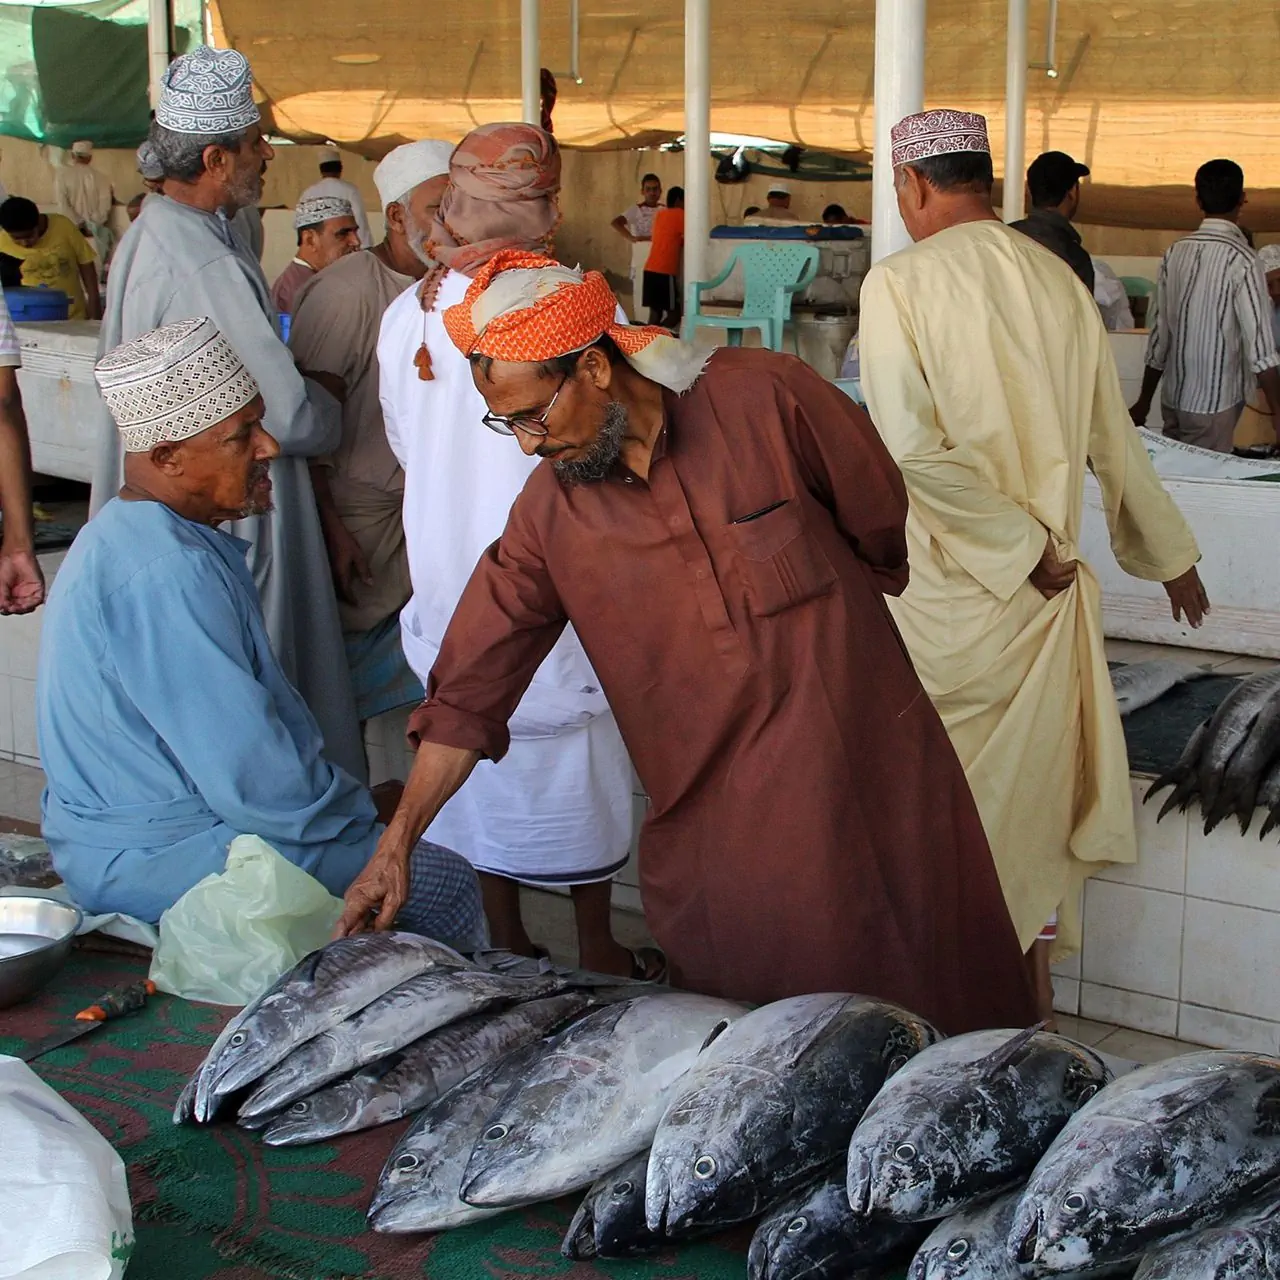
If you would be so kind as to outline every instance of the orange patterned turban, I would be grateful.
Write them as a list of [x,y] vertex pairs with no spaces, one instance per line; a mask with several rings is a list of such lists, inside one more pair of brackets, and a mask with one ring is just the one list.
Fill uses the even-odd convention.
[[607,335],[641,375],[681,393],[695,382],[705,359],[660,326],[633,326],[617,320],[618,302],[600,272],[570,269],[542,255],[525,251],[500,251],[477,272],[462,302],[446,310],[442,320],[452,341],[465,356],[479,354],[504,362],[541,362],[579,351]]

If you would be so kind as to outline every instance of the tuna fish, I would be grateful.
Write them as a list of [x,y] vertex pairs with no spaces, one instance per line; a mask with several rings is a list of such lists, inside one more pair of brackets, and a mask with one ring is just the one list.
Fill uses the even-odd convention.
[[1269,1195],[1237,1212],[1220,1225],[1200,1232],[1182,1241],[1157,1247],[1148,1252],[1137,1272],[1136,1280],[1271,1280],[1280,1276],[1280,1187],[1275,1187]]
[[1153,660],[1127,664],[1110,672],[1118,708],[1122,717],[1156,701],[1176,685],[1208,675],[1212,669],[1208,667],[1192,667],[1185,664],[1161,660]]
[[849,1202],[857,1213],[919,1222],[939,1219],[1023,1183],[1069,1118],[1111,1080],[1099,1056],[1071,1041],[1035,1028],[1024,1032],[982,1031],[946,1040],[925,1049],[887,1082],[854,1132],[849,1150],[847,1185]]
[[[1021,1196],[1019,1191],[959,1212],[936,1226],[915,1255],[907,1274],[907,1280],[1031,1280],[1037,1273],[1027,1264],[1016,1261],[1009,1252],[1008,1239]],[[1100,1280],[1104,1277],[1132,1275],[1134,1264],[1133,1260],[1117,1265],[1070,1273],[1072,1280]]]
[[467,962],[452,949],[421,936],[399,932],[361,934],[338,940],[304,958],[256,1001],[247,1006],[231,1034],[219,1039],[206,1059],[196,1097],[196,1119],[209,1120],[220,1100],[252,1083],[285,1058],[294,1048],[344,1021],[402,982],[434,968],[464,968]]
[[650,1230],[677,1237],[695,1229],[747,1221],[774,1201],[805,1184],[845,1152],[855,1126],[887,1077],[940,1037],[933,1027],[889,1002],[844,994],[818,994],[785,999],[755,1010],[737,1021],[705,1052],[680,1085],[653,1139],[646,1190],[646,1219]]
[[1173,767],[1154,781],[1144,795],[1144,804],[1160,791],[1168,787],[1174,788],[1163,804],[1157,816],[1157,822],[1176,808],[1180,813],[1185,810],[1198,793],[1199,783],[1199,768],[1201,753],[1207,740],[1210,722],[1206,719],[1192,733]]
[[846,1192],[844,1171],[842,1165],[772,1208],[760,1222],[752,1239],[748,1259],[748,1280],[870,1280],[883,1274],[886,1266],[908,1260],[929,1230],[929,1225],[869,1219],[852,1213]]
[[1268,815],[1259,832],[1260,840],[1280,824],[1280,759],[1270,767],[1270,768],[1260,788],[1257,799],[1258,806],[1267,810]]
[[1159,1242],[1171,1241],[1224,1214],[1280,1176],[1280,1059],[1245,1053],[1202,1052],[1141,1068],[1108,1086],[1070,1120],[1034,1172],[1020,1200],[1009,1239],[1009,1250],[1043,1274],[1058,1275],[1134,1257]]
[[242,1105],[238,1115],[247,1119],[277,1111],[340,1077],[383,1058],[427,1034],[458,1019],[506,1003],[542,997],[563,989],[564,981],[553,975],[530,978],[511,977],[469,969],[444,969],[425,972],[383,994],[353,1016],[302,1043],[274,1068]]
[[1231,758],[1244,744],[1264,708],[1280,690],[1280,667],[1250,676],[1241,681],[1220,705],[1210,720],[1199,764],[1199,790],[1203,812],[1208,815],[1214,812]]
[[399,1051],[297,1102],[272,1120],[263,1140],[270,1145],[295,1145],[320,1141],[345,1133],[384,1124],[420,1110],[479,1069],[544,1036],[585,1009],[590,1002],[587,994],[572,992],[522,1004],[502,1012],[479,1014],[429,1033]]
[[495,1107],[512,1087],[517,1087],[549,1046],[541,1040],[514,1053],[468,1078],[421,1111],[392,1151],[382,1171],[368,1215],[369,1227],[380,1233],[408,1233],[441,1231],[495,1216],[502,1208],[478,1208],[460,1200],[459,1190],[467,1162]]
[[570,1223],[560,1252],[568,1259],[621,1258],[651,1252],[661,1247],[665,1241],[649,1231],[645,1222],[644,1199],[649,1153],[645,1151],[598,1180],[589,1190]]
[[678,1084],[705,1045],[745,1012],[741,1004],[678,992],[646,995],[593,1012],[560,1034],[528,1075],[494,1111],[470,1160],[462,1184],[461,1198],[478,1207],[499,1207],[548,1199],[588,1187],[598,1178],[647,1148]]
[[1240,823],[1241,833],[1245,835],[1251,822],[1260,786],[1270,767],[1280,753],[1280,692],[1273,692],[1259,709],[1249,733],[1230,759],[1215,805],[1205,816],[1205,830],[1206,834],[1230,813],[1235,813]]

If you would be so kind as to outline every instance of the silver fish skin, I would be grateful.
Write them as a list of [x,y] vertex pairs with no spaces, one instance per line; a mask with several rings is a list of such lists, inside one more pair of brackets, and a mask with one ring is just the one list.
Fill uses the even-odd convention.
[[746,1012],[742,1004],[669,990],[598,1009],[558,1035],[526,1079],[497,1107],[469,1162],[461,1190],[462,1199],[477,1206],[498,1207],[553,1198],[589,1187],[596,1179],[647,1148],[680,1079],[692,1065],[706,1041]]
[[1127,664],[1111,672],[1111,679],[1119,711],[1122,716],[1129,714],[1156,701],[1171,689],[1181,683],[1209,675],[1210,669],[1164,660],[1150,660]]
[[1214,811],[1231,757],[1244,743],[1264,706],[1280,689],[1280,667],[1246,677],[1222,702],[1210,720],[1199,763],[1199,790],[1203,812],[1207,815]]
[[347,1074],[365,1066],[454,1021],[506,1003],[538,998],[563,990],[565,981],[554,975],[520,978],[468,969],[438,969],[425,972],[391,989],[348,1019],[302,1043],[265,1076],[239,1109],[239,1117],[248,1119],[279,1110]]
[[852,1213],[846,1193],[844,1169],[841,1165],[770,1209],[761,1220],[751,1242],[748,1258],[748,1280],[868,1280],[883,1275],[886,1267],[910,1257],[930,1230],[930,1224],[900,1223],[889,1220],[872,1220]]
[[[1008,1240],[1021,1195],[1017,1191],[958,1212],[935,1226],[917,1252],[907,1273],[907,1280],[1032,1280],[1038,1273],[1029,1265],[1015,1260],[1009,1253]],[[1070,1273],[1072,1280],[1101,1280],[1105,1277],[1132,1276],[1136,1261],[1131,1259],[1117,1264]]]
[[1203,1230],[1183,1241],[1156,1247],[1148,1252],[1137,1272],[1136,1280],[1271,1280],[1280,1277],[1280,1186],[1265,1198],[1238,1211],[1220,1225]]
[[1172,792],[1163,803],[1157,815],[1158,822],[1175,809],[1182,813],[1198,793],[1200,779],[1199,774],[1201,754],[1208,737],[1210,721],[1206,719],[1190,735],[1173,767],[1154,781],[1143,796],[1144,804],[1160,791],[1169,787],[1173,788]]
[[393,1149],[381,1173],[368,1214],[369,1225],[375,1232],[392,1234],[442,1231],[492,1217],[504,1211],[500,1208],[479,1208],[461,1201],[459,1191],[468,1160],[496,1105],[522,1080],[550,1046],[544,1040],[518,1050],[468,1078],[420,1112]]
[[1205,814],[1205,830],[1206,834],[1230,813],[1234,812],[1239,820],[1242,834],[1246,833],[1252,818],[1259,790],[1270,766],[1280,752],[1280,691],[1276,691],[1262,704],[1245,740],[1232,756],[1225,772],[1216,802],[1210,811]]
[[[209,1123],[214,1117],[222,1100],[213,1097],[211,1064],[216,1062],[227,1042],[254,1009],[255,1005],[251,1003],[240,1010],[229,1019],[177,1099],[173,1119],[175,1124],[190,1122]],[[283,977],[264,994],[264,998],[284,981]]]
[[653,1139],[646,1190],[646,1217],[650,1230],[675,1238],[695,1229],[747,1221],[777,1199],[798,1188],[847,1151],[853,1129],[887,1078],[940,1036],[927,1022],[888,1002],[841,992],[787,998],[751,1011],[711,1044],[681,1083]]
[[1212,1222],[1280,1176],[1280,1059],[1257,1054],[1205,1051],[1140,1068],[1105,1088],[1069,1121],[1033,1173],[1019,1203],[1007,1245],[1013,1255],[1045,1275],[1060,1275],[1137,1255],[1160,1242],[1169,1242]]
[[622,1258],[650,1253],[662,1247],[665,1241],[648,1230],[645,1222],[644,1199],[649,1152],[645,1151],[599,1179],[591,1186],[571,1221],[561,1248],[562,1256],[574,1260],[588,1260],[594,1258]]
[[1257,805],[1269,812],[1259,832],[1259,840],[1265,838],[1276,826],[1280,825],[1280,760],[1277,760],[1269,769],[1261,785],[1257,798]]
[[403,1049],[297,1101],[272,1121],[263,1138],[268,1145],[295,1145],[316,1142],[396,1120],[421,1109],[477,1071],[517,1049],[542,1038],[588,1007],[591,999],[586,993],[571,992],[531,1001],[497,1013],[481,1013],[426,1034]]
[[202,1088],[206,1080],[212,1105],[261,1077],[301,1044],[344,1021],[402,982],[434,968],[464,968],[467,962],[452,949],[422,936],[403,932],[363,933],[335,941],[304,958],[246,1010],[234,1032],[212,1050],[202,1073]]
[[860,1214],[917,1222],[937,1220],[1024,1183],[1059,1132],[1076,1111],[1112,1080],[1102,1059],[1087,1048],[1057,1035],[1033,1028],[1028,1031],[993,1030],[967,1034],[929,1046],[886,1082],[855,1129],[849,1146],[847,1188],[849,1204]]

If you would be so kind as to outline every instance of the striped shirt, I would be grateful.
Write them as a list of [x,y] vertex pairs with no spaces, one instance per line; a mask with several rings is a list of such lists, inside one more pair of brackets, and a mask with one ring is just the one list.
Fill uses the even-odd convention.
[[0,368],[15,368],[21,365],[19,340],[2,293],[0,293]]
[[1164,373],[1163,403],[1186,413],[1213,414],[1244,402],[1255,383],[1255,374],[1280,364],[1272,327],[1272,307],[1260,262],[1238,226],[1224,219],[1206,218],[1195,232],[1174,244],[1164,255],[1159,272],[1157,318],[1147,348],[1146,365]]

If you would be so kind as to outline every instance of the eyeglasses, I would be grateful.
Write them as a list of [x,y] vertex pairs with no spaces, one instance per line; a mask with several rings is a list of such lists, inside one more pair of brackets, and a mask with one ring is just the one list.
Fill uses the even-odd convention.
[[530,436],[545,437],[550,434],[546,421],[570,375],[566,373],[546,407],[539,415],[523,414],[507,417],[487,412],[481,418],[484,425],[499,434],[506,436],[516,436],[517,429]]

